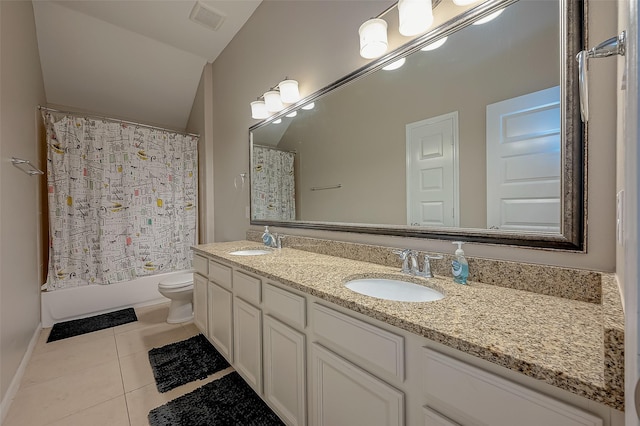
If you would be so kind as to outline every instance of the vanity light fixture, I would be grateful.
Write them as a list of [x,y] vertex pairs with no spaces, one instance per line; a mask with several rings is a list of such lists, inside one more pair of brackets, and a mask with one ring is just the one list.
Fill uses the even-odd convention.
[[315,103],[313,102],[307,104],[302,107],[301,108],[301,109],[306,110],[311,110],[315,107]]
[[406,59],[407,58],[403,57],[382,68],[384,70],[388,71],[395,70],[403,66],[406,61]]
[[420,49],[422,51],[431,51],[436,49],[444,45],[448,38],[447,36],[446,36],[435,42],[431,43]]
[[287,118],[292,118],[296,116],[297,116],[297,111],[294,111],[286,115]]
[[252,118],[257,119],[265,119],[274,113],[281,111],[288,105],[298,102],[301,99],[298,87],[298,82],[287,77],[285,79],[265,93],[255,101],[251,102],[251,106]]
[[423,33],[433,24],[433,13],[431,0],[399,0],[397,5],[399,14],[399,31],[402,36],[412,36]]
[[489,15],[474,22],[472,25],[481,25],[489,22],[493,20],[499,16],[504,10],[505,9],[501,9]]
[[274,124],[278,124],[282,123],[282,119],[276,119],[278,120],[274,120],[273,123]]

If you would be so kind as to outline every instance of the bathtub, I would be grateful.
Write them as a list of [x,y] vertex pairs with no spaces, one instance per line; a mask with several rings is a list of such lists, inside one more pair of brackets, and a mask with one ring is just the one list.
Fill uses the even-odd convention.
[[42,328],[52,327],[56,323],[99,314],[123,308],[150,305],[170,301],[158,292],[158,282],[170,276],[193,271],[186,270],[138,278],[130,281],[107,285],[90,285],[57,290],[48,292],[44,290],[41,294],[41,306]]

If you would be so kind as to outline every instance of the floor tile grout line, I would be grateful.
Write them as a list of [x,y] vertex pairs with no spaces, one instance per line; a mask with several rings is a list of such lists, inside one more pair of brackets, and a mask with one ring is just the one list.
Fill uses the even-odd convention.
[[85,407],[79,410],[72,413],[68,414],[63,417],[54,420],[43,425],[41,426],[48,426],[52,424],[56,423],[82,412],[83,411],[91,409],[100,405],[114,400],[124,395],[118,395],[111,398],[107,399],[90,406]]

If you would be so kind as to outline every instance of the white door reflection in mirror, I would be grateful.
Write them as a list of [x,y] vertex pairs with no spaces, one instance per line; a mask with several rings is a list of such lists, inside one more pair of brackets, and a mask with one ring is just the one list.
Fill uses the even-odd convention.
[[450,113],[412,123],[406,124],[407,198],[407,224],[411,226],[459,227],[458,188],[458,111]]
[[561,197],[561,138],[560,87],[556,86],[551,88],[487,105],[487,228],[492,229],[553,233],[560,233]]

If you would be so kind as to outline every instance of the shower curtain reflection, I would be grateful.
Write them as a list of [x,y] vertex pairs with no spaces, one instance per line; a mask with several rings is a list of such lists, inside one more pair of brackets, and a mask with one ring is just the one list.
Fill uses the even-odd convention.
[[50,248],[47,288],[49,290],[93,284],[110,284],[159,273],[191,268],[191,245],[196,243],[197,191],[197,137],[115,121],[52,113],[42,110],[47,132],[47,169]]
[[253,168],[251,178],[251,191],[253,214],[253,219],[276,220],[296,220],[295,195],[295,179],[294,168],[295,152],[284,151],[262,146],[253,145]]

